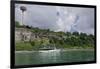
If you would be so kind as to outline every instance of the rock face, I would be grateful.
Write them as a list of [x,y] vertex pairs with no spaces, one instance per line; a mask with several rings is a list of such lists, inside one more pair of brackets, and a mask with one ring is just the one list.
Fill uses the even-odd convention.
[[18,41],[16,42],[21,41],[32,41],[36,39],[40,39],[49,38],[47,39],[52,38],[54,38],[60,40],[64,37],[61,37],[55,34],[51,33],[37,32],[32,32],[32,30],[31,29],[23,28],[15,28],[15,41]]
[[36,36],[35,35],[32,31],[31,33],[31,30],[23,28],[16,28],[15,31],[15,41],[27,41],[34,40]]

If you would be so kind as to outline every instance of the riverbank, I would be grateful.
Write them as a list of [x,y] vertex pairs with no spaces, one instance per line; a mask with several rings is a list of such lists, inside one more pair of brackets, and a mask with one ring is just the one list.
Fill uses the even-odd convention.
[[63,51],[94,51],[94,49],[63,49]]
[[[54,50],[54,51],[58,50],[63,51],[94,51],[94,49],[58,49]],[[43,51],[48,52],[52,50],[39,50],[29,51],[23,50],[25,51],[15,51],[15,53],[26,53],[39,52]],[[53,52],[53,50],[51,51]]]

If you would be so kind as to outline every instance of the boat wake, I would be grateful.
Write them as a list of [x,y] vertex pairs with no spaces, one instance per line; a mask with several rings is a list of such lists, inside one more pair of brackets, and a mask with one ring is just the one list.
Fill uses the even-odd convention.
[[58,49],[55,49],[51,50],[41,50],[37,52],[44,52],[42,53],[51,52],[60,52],[62,50]]

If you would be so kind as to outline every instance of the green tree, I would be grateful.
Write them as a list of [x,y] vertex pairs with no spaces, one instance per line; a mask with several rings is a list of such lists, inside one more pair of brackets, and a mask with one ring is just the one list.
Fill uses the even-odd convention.
[[73,32],[73,35],[78,36],[79,36],[79,33],[77,32]]
[[67,36],[71,36],[71,32],[66,32],[66,34]]
[[30,42],[32,46],[35,46],[35,42],[33,41]]
[[15,25],[16,27],[20,27],[20,23],[17,21],[15,21]]

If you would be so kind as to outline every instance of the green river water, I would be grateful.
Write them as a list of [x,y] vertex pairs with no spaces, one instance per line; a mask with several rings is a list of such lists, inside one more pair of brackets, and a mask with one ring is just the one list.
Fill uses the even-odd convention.
[[34,65],[45,64],[60,63],[65,63],[76,62],[89,61],[93,61],[94,59],[94,51],[82,50],[83,51],[79,50],[77,51],[46,51],[42,52],[40,51],[28,52],[24,53],[26,52],[15,52],[15,65]]

